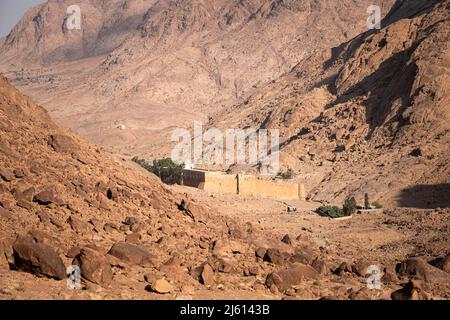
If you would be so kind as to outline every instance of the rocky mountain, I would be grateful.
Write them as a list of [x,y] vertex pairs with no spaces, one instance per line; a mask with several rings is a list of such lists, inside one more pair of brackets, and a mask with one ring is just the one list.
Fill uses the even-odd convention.
[[[231,1],[219,0],[213,1],[187,0],[165,1],[119,1],[107,2],[90,0],[81,4],[82,30],[66,30],[62,27],[68,2],[51,1],[30,11],[7,38],[0,50],[1,55],[7,57],[0,68],[13,83],[44,105],[56,120],[94,141],[110,147],[113,151],[132,156],[138,154],[142,156],[158,155],[170,151],[170,134],[174,127],[191,126],[194,120],[207,120],[208,115],[246,98],[251,93],[290,70],[300,61],[307,60],[317,52],[322,52],[351,38],[366,29],[367,6],[378,3],[386,14],[394,0],[363,1],[349,0],[339,1],[275,1],[271,0]],[[48,68],[32,69],[42,63]]]
[[[82,140],[70,131],[54,124],[45,110],[20,93],[1,76],[0,81],[0,264],[0,299],[6,299],[19,282],[26,286],[25,297],[31,297],[67,299],[76,295],[85,299],[142,297],[151,298],[166,293],[181,294],[182,287],[190,293],[215,285],[215,272],[222,268],[253,268],[259,275],[259,264],[254,261],[254,246],[279,243],[251,226],[242,224],[218,214],[211,217],[211,210],[185,195],[177,194],[161,184],[159,179],[119,159],[114,159],[104,153],[101,149]],[[68,290],[65,280],[67,266],[79,266],[87,292]],[[226,282],[242,283],[243,272],[230,274]],[[98,288],[104,288],[106,292],[96,295]],[[30,272],[39,278],[28,277]],[[144,278],[149,290],[145,291]],[[20,299],[20,292],[13,295]],[[124,290],[124,283],[130,289]]]
[[28,66],[54,65],[63,62],[80,60],[85,58],[108,54],[120,45],[137,27],[141,22],[147,8],[153,4],[156,0],[138,0],[128,1],[124,0],[102,1],[83,0],[76,2],[80,9],[80,30],[69,28],[67,22],[75,11],[69,10],[73,2],[66,0],[50,0],[43,4],[35,6],[29,10],[4,40],[3,44],[0,49],[0,54],[2,58],[2,64],[11,64],[17,68]]
[[[428,250],[428,257],[405,259],[404,250],[395,249],[396,242],[390,242],[394,249],[371,250],[371,258],[380,257],[376,262],[347,251],[302,231],[299,236],[281,235],[280,231],[264,229],[248,220],[236,219],[211,207],[211,198],[193,197],[161,184],[156,178],[125,161],[106,154],[99,148],[82,140],[70,131],[53,123],[45,110],[11,86],[4,77],[0,78],[0,299],[209,299],[213,298],[232,299],[279,299],[287,296],[308,299],[436,299],[449,297],[448,255],[445,251],[448,211],[440,210],[425,224],[408,221],[414,228],[427,226],[437,230],[435,224],[443,228],[438,241],[426,241],[434,234],[429,232],[418,237],[415,230],[412,241],[423,244],[420,250]],[[385,285],[382,290],[368,291],[366,287],[367,268],[374,263],[378,264]],[[388,214],[390,223],[404,225],[407,215]],[[430,213],[414,212],[413,217],[423,217]],[[293,232],[300,232],[297,225]]]
[[449,82],[449,1],[397,1],[382,23],[382,29],[378,31],[368,31],[334,49],[331,56],[325,57],[318,55],[299,63],[292,71],[257,92],[244,102],[228,109],[211,121],[210,127],[250,127],[280,128],[283,139],[282,156],[284,166],[296,169],[300,177],[309,184],[311,198],[318,200],[341,200],[349,194],[362,195],[367,192],[388,204],[407,206],[436,207],[448,205],[450,173],[449,160],[449,97],[446,92]]

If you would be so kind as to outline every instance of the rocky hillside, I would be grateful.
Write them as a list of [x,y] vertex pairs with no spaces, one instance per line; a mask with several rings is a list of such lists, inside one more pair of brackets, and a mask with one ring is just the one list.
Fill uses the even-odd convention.
[[[83,141],[71,132],[55,125],[44,109],[36,105],[0,77],[0,299],[209,299],[213,298],[232,299],[275,299],[293,297],[308,299],[415,299],[448,298],[448,258],[440,243],[431,248],[432,258],[410,258],[397,264],[385,255],[376,263],[366,259],[342,259],[338,247],[321,247],[305,231],[295,238],[272,231],[263,230],[242,219],[238,222],[215,212],[210,207],[186,194],[182,195],[160,184],[155,177],[129,165],[122,160],[114,161],[100,149]],[[379,265],[385,286],[379,291],[366,290],[366,276],[368,266],[374,263]],[[68,273],[75,277],[76,266],[81,271],[81,282],[67,283]],[[436,223],[443,225],[448,214],[436,211]],[[393,212],[391,223],[400,223]]]
[[398,1],[384,20],[380,31],[368,31],[334,49],[331,57],[317,55],[298,64],[292,71],[252,96],[244,102],[229,109],[211,121],[211,126],[228,127],[257,127],[280,128],[283,139],[282,158],[284,166],[296,169],[301,179],[307,181],[312,199],[338,202],[352,193],[360,198],[367,192],[386,204],[395,204],[403,206],[433,207],[448,206],[450,173],[449,148],[449,96],[446,90],[450,82],[449,63],[449,32],[450,28],[449,1]]
[[[1,298],[10,298],[10,290],[18,283],[26,283],[26,297],[67,298],[76,292],[66,289],[66,281],[55,281],[66,279],[66,266],[80,265],[84,284],[91,290],[87,293],[79,293],[85,298],[98,298],[94,293],[101,287],[110,289],[105,294],[111,298],[142,297],[171,292],[180,294],[182,289],[189,292],[216,285],[215,272],[231,266],[241,270],[240,274],[231,274],[228,280],[237,284],[243,281],[243,269],[250,268],[255,275],[263,271],[254,260],[254,245],[270,245],[270,237],[263,236],[250,225],[243,225],[217,215],[213,220],[209,209],[201,206],[188,197],[173,193],[161,184],[156,177],[124,163],[113,161],[98,148],[83,141],[68,130],[61,129],[51,121],[46,111],[21,94],[1,76],[0,81],[0,267]],[[50,282],[29,276],[25,272],[29,272],[39,277],[56,279]],[[144,278],[145,274],[148,287],[146,294]],[[126,283],[129,290],[119,289]]]
[[[3,58],[0,68],[13,83],[44,105],[56,120],[94,141],[123,154],[146,156],[169,152],[170,134],[174,126],[191,126],[194,120],[206,120],[208,115],[245,99],[250,94],[293,68],[297,63],[350,39],[366,29],[367,6],[378,3],[386,14],[394,0],[361,1],[353,0],[334,1],[292,0],[279,1],[267,0],[237,1],[219,0],[213,2],[197,0],[147,1],[109,1],[90,0],[82,2],[82,31],[66,30],[61,27],[65,18],[66,1],[51,1],[30,11],[7,38],[0,51]],[[41,64],[49,68],[31,68]]]

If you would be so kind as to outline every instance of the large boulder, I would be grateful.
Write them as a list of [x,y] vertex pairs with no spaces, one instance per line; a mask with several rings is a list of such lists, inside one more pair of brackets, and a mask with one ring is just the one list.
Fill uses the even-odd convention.
[[269,274],[266,279],[266,287],[270,288],[274,286],[281,292],[285,291],[293,286],[301,284],[304,279],[319,279],[319,273],[313,268],[309,266],[300,264],[297,264],[293,267],[275,272]]
[[210,287],[214,285],[215,284],[215,280],[214,271],[210,265],[208,264],[204,264],[203,269],[201,273],[201,278],[202,282],[205,286]]
[[430,300],[431,296],[425,289],[426,285],[420,280],[415,280],[413,279],[404,285],[403,288],[393,292],[391,295],[391,300]]
[[449,255],[432,260],[430,263],[431,264],[436,267],[446,272],[450,272],[450,253]]
[[401,277],[408,277],[423,280],[427,282],[435,282],[448,281],[449,277],[447,273],[427,263],[425,259],[418,257],[410,258],[396,265],[396,270],[397,274]]
[[59,134],[55,134],[50,136],[49,140],[49,144],[56,152],[63,153],[71,153],[78,149],[78,147],[74,140],[70,137],[65,135]]
[[9,182],[13,180],[14,180],[15,176],[13,172],[13,171],[10,170],[5,168],[0,168],[0,178],[1,178],[6,181]]
[[269,248],[266,252],[266,253],[264,257],[264,261],[270,262],[270,263],[278,265],[282,265],[285,261],[285,258],[283,254],[279,249],[273,248]]
[[41,205],[45,205],[54,204],[60,206],[64,204],[64,201],[57,196],[55,191],[52,187],[48,187],[34,196],[34,201]]
[[128,243],[124,242],[119,242],[114,244],[108,253],[109,254],[125,262],[132,264],[144,266],[155,266],[155,257],[151,254],[143,247]]
[[99,285],[103,287],[107,287],[112,283],[113,274],[111,266],[109,262],[104,255],[92,249],[88,248],[82,248],[79,254],[75,257],[72,264],[80,267],[81,275],[83,278],[91,282]]
[[189,216],[196,222],[205,222],[209,215],[208,214],[207,209],[202,206],[190,200],[185,200],[183,199],[180,204],[179,207],[180,210],[183,211]]
[[46,244],[38,243],[32,236],[19,236],[13,244],[14,256],[14,264],[17,269],[27,271],[39,276],[45,276],[59,280],[62,280],[66,278],[66,269],[64,263],[52,247]]

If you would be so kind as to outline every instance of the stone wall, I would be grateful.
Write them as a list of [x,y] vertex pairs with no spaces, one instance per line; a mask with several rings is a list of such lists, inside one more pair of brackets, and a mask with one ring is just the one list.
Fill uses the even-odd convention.
[[238,194],[246,196],[259,196],[279,199],[284,200],[305,200],[305,190],[302,184],[279,181],[268,180],[249,175],[229,175],[218,172],[210,172],[198,170],[184,170],[183,175],[184,185],[193,187],[210,192],[226,194]]
[[229,175],[213,172],[207,172],[205,176],[205,184],[203,190],[211,192],[219,193],[232,194],[238,194],[237,175]]
[[244,175],[239,174],[238,177],[238,194],[246,196],[259,196],[279,199],[284,200],[296,200],[300,199],[300,185],[296,183],[291,183],[279,181],[275,181],[260,179],[254,176]]

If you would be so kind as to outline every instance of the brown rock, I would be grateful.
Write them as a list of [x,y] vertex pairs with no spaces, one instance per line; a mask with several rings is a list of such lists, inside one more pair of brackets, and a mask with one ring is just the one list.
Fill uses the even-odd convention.
[[91,229],[90,225],[86,222],[76,217],[72,216],[70,216],[68,222],[73,230],[77,233],[80,234],[86,234],[90,232],[92,230]]
[[260,274],[261,272],[260,268],[258,266],[254,265],[255,266],[250,266],[248,269],[249,274],[253,276],[256,276]]
[[365,260],[366,259],[359,259],[352,267],[352,272],[356,274],[361,277],[365,277],[370,275],[368,273],[368,269],[371,265],[375,265],[379,267],[380,267],[380,271],[382,268],[377,263]]
[[16,178],[20,179],[25,177],[25,175],[26,175],[24,170],[19,168],[20,169],[17,169],[13,170],[13,173]]
[[0,207],[0,218],[8,219],[12,217],[12,213],[8,210],[4,209],[5,208]]
[[203,269],[200,276],[201,277],[201,281],[205,286],[210,287],[214,285],[215,283],[214,271],[213,271],[212,267],[208,264],[204,264],[203,267]]
[[203,206],[197,204],[192,201],[183,199],[179,207],[180,210],[183,211],[189,216],[196,222],[204,222],[207,217],[209,216],[207,211],[206,208],[202,207]]
[[45,244],[37,243],[32,237],[28,236],[23,237],[19,236],[14,243],[13,247],[14,251],[14,265],[20,270],[28,271],[39,276],[47,276],[58,280],[62,280],[66,278],[66,269],[61,259],[51,247]]
[[7,210],[12,209],[13,206],[12,201],[5,200],[1,200],[0,198],[0,207],[1,207]]
[[39,193],[34,196],[34,201],[41,205],[55,204],[59,206],[63,205],[64,203],[61,199],[57,197],[56,193],[53,189],[49,188],[48,188],[43,191]]
[[363,301],[372,300],[377,300],[381,298],[381,294],[382,292],[381,290],[377,290],[369,289],[366,287],[362,288],[362,289],[354,291],[353,289],[348,298],[351,300],[365,300]]
[[139,219],[135,217],[127,217],[124,221],[123,223],[126,225],[131,226],[135,224],[140,223],[140,219]]
[[421,258],[417,257],[415,258],[410,258],[401,263],[396,266],[396,270],[397,274],[401,277],[414,277],[415,279],[419,279],[424,280],[428,282],[438,282],[447,278],[447,274],[441,270],[427,263],[427,261]]
[[117,225],[116,225],[112,223],[106,223],[103,228],[104,231],[109,233],[114,231],[118,231],[118,229]]
[[269,248],[266,253],[263,260],[274,264],[281,265],[283,264],[285,260],[282,253],[277,249],[275,248]]
[[430,299],[430,295],[424,290],[424,284],[422,281],[418,280],[412,280],[405,284],[403,288],[392,293],[391,296],[392,300],[428,300]]
[[398,283],[399,279],[398,278],[393,267],[392,266],[388,266],[384,268],[384,273],[382,279],[381,279],[383,283]]
[[324,260],[317,258],[312,264],[311,266],[321,275],[328,275],[330,271],[330,269]]
[[11,182],[15,177],[12,171],[8,169],[2,168],[0,168],[0,178],[8,182]]
[[233,271],[233,266],[229,261],[222,259],[220,259],[218,265],[218,271],[224,273],[229,273]]
[[450,254],[446,256],[438,258],[431,261],[430,264],[446,272],[450,272]]
[[147,290],[161,294],[166,294],[174,291],[174,286],[170,284],[167,280],[163,279],[158,279],[152,283],[146,288]]
[[78,147],[74,140],[70,137],[65,135],[59,134],[55,134],[50,136],[49,140],[49,144],[56,152],[63,153],[71,153],[78,149]]
[[318,279],[319,275],[317,271],[311,267],[306,265],[297,264],[293,267],[275,272],[269,274],[266,279],[266,285],[269,289],[274,284],[281,293],[288,289],[295,285],[299,284],[305,279]]
[[315,260],[316,256],[316,255],[313,250],[306,246],[302,246],[304,247],[298,248],[296,249],[293,255],[289,258],[289,262],[296,263],[298,263],[310,265]]
[[135,233],[131,233],[131,234],[126,235],[125,241],[129,243],[135,244],[139,246],[141,237],[139,234]]
[[108,253],[109,254],[121,260],[132,264],[144,266],[154,266],[155,257],[152,255],[145,249],[139,246],[124,242],[119,242],[114,244]]
[[66,257],[74,259],[72,258],[74,258],[80,254],[82,248],[78,246],[75,246],[70,249],[69,250],[66,254]]
[[267,252],[267,249],[265,248],[258,248],[255,252],[256,257],[263,259],[265,256]]
[[346,273],[352,273],[352,269],[351,265],[347,262],[342,262],[336,270],[334,270],[334,273],[340,276],[344,275]]
[[289,235],[287,233],[282,239],[281,241],[286,244],[291,245],[292,243],[292,241]]
[[113,276],[113,272],[108,260],[102,255],[98,252],[88,248],[83,248],[73,261],[73,264],[79,266],[81,271],[81,276],[85,279],[89,281],[99,285],[103,287],[107,287],[111,284]]

